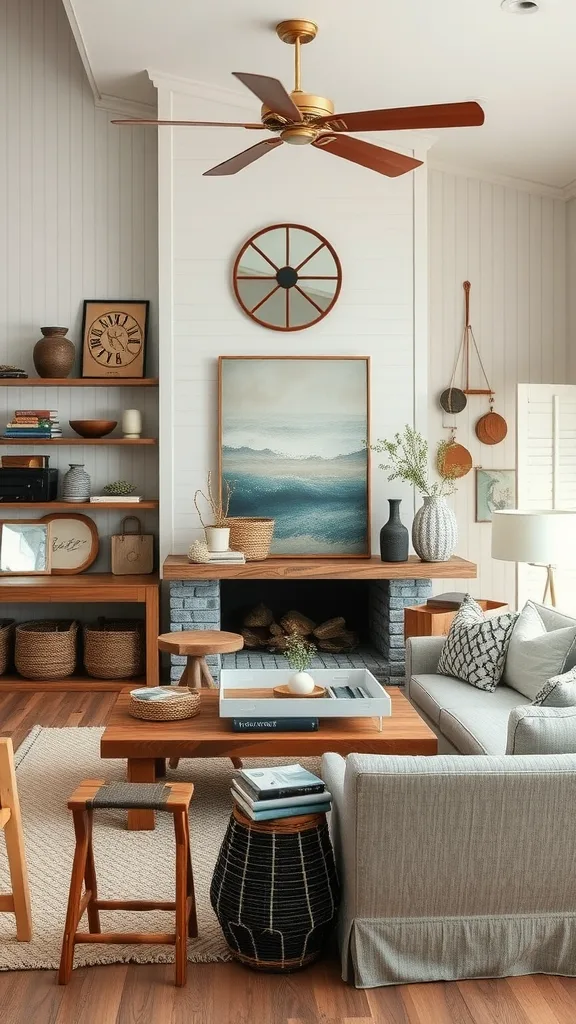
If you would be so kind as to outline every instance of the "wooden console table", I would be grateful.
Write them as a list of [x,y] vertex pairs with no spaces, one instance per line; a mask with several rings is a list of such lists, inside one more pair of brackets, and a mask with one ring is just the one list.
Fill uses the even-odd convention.
[[154,686],[159,684],[159,656],[157,642],[159,631],[159,578],[157,574],[116,576],[110,573],[53,576],[0,577],[0,604],[21,603],[36,603],[51,604],[70,603],[79,605],[89,603],[136,603],[145,605],[146,652],[146,678],[114,680],[102,680],[84,676],[73,676],[59,680],[40,681],[26,680],[17,675],[0,675],[0,692],[23,690],[76,691],[96,691],[119,690],[127,686],[140,685]]

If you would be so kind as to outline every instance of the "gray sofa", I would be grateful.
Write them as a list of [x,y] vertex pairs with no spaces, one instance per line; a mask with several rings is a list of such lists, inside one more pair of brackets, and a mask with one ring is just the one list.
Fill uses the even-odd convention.
[[[532,706],[527,696],[501,682],[493,693],[479,689],[451,677],[437,674],[436,670],[444,641],[444,637],[416,637],[407,640],[406,671],[406,692],[410,701],[437,736],[439,753],[486,754],[523,753],[576,753],[576,708],[548,708]],[[576,624],[575,620],[546,606],[536,605],[547,630],[553,630]]]

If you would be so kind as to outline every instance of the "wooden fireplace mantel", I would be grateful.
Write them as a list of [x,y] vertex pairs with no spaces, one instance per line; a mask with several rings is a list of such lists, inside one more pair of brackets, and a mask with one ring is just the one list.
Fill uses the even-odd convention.
[[232,565],[222,564],[190,563],[185,554],[167,556],[163,568],[163,578],[167,580],[218,579],[309,579],[313,580],[332,579],[391,579],[472,579],[477,577],[477,564],[456,556],[444,562],[424,562],[412,555],[405,563],[384,563],[376,556],[369,558],[280,558],[270,557],[265,560]]

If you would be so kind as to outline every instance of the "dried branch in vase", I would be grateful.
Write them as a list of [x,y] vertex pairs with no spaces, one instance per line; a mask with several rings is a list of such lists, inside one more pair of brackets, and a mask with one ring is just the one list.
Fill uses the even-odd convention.
[[[223,481],[220,495],[215,495],[213,490],[212,481],[212,474],[209,470],[207,477],[207,493],[204,493],[201,489],[197,489],[194,495],[194,502],[197,513],[201,523],[204,528],[208,526],[225,527],[229,512],[230,500],[234,488],[227,481]],[[202,497],[210,509],[213,521],[210,523],[204,523],[198,501]]]

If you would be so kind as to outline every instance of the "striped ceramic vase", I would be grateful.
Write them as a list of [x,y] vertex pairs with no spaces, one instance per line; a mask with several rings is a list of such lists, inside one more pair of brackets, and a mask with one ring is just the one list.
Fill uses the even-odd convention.
[[412,529],[412,541],[414,549],[422,561],[431,562],[447,561],[453,554],[457,545],[458,533],[456,517],[444,498],[426,496],[423,504],[414,517]]

